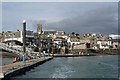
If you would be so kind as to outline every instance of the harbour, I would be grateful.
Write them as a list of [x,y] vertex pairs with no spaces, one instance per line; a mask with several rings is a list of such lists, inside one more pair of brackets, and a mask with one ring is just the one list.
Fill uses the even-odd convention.
[[116,2],[108,2],[96,3],[92,2],[88,3],[84,2],[83,3],[79,2],[56,2],[51,3],[43,2],[44,3],[39,2],[35,2],[31,3],[27,2],[19,3],[11,3],[3,1],[1,10],[2,14],[1,20],[2,22],[0,34],[0,79],[5,80],[19,80],[23,79],[27,80],[41,79],[50,80],[55,79],[59,80],[60,79],[67,79],[74,80],[72,79],[91,80],[102,80],[106,79],[111,80],[119,80],[119,74],[120,68],[119,64],[120,46],[120,35],[118,29],[118,16],[119,11],[118,10],[119,4]]
[[83,79],[83,80],[88,78],[92,78],[92,80],[94,80],[95,77],[96,79],[97,80],[98,80],[102,78],[108,79],[107,78],[109,79],[107,80],[115,80],[118,76],[118,56],[114,55],[110,55],[112,56],[94,56],[86,57],[88,56],[80,57],[56,57],[53,59],[39,66],[34,68],[35,69],[32,69],[24,74],[17,76],[12,77],[11,79],[15,80],[20,79],[31,79],[29,78],[36,79],[50,79],[59,78],[57,79],[61,78],[63,79],[67,78],[74,79],[74,78]]

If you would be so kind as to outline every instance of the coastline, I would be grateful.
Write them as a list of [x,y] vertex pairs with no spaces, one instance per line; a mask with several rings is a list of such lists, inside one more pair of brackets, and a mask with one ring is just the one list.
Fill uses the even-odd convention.
[[[87,49],[78,49],[76,50],[77,49],[70,51],[67,53],[62,54],[59,52],[60,53],[55,53],[56,56],[56,54],[60,56],[57,57],[64,57],[62,56],[68,57],[72,57],[85,56],[101,56],[114,55],[120,55],[119,50],[120,52],[120,49],[109,49],[111,50],[107,49],[105,50],[101,50]],[[1,50],[0,53],[0,54],[2,57],[3,58],[14,58],[19,55],[16,55],[18,54],[8,52],[6,51]],[[84,54],[83,55],[79,55],[79,52],[83,52]],[[72,54],[75,56],[66,55],[68,54]]]
[[[86,53],[86,50],[76,50],[75,52],[75,50],[71,52],[71,54],[78,55],[78,52],[81,51],[85,54],[80,56],[101,56],[114,55],[120,55],[120,54],[116,53],[111,53],[113,52],[109,53],[105,53],[104,51],[104,53],[100,52],[102,53],[94,52],[89,52],[87,51]],[[3,51],[0,51],[0,55],[2,55],[2,58],[14,58],[19,55],[17,55],[17,54]],[[54,53],[58,55],[64,55],[60,53],[59,53]],[[70,53],[66,53],[64,54],[69,54]]]
[[84,54],[85,55],[90,54],[88,55],[100,56],[103,55],[101,56],[108,55],[120,55],[119,51],[120,53],[120,49],[108,49],[104,50],[100,49],[101,50],[89,49],[77,49],[70,52],[73,54],[79,54],[79,52],[83,52]]
[[77,54],[54,54],[53,57],[82,57],[87,56],[85,57],[96,56],[112,56],[116,55],[119,56],[116,54],[85,54],[81,55]]

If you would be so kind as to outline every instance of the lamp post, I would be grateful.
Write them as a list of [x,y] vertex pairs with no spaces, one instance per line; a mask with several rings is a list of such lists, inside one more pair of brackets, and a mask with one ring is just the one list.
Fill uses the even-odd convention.
[[23,63],[25,63],[25,58],[24,54],[26,53],[26,44],[25,46],[26,42],[26,22],[27,21],[23,20]]
[[54,56],[54,48],[55,44],[54,46],[54,40],[52,38],[52,56]]
[[13,45],[13,41],[14,33],[12,33],[12,47]]
[[12,37],[12,45],[13,47],[13,42],[14,36],[15,34],[13,32]]
[[48,34],[47,38],[48,36],[48,54],[50,57],[50,38],[49,40],[50,36]]
[[[11,38],[12,34],[12,33],[11,32],[8,36],[9,38],[9,35],[11,39],[12,37]],[[12,38],[10,45],[12,48],[12,40],[13,40]],[[8,45],[9,47],[9,42]],[[7,41],[8,41],[8,40],[7,39]]]
[[40,38],[41,34],[39,32],[39,54],[41,57],[41,39]]

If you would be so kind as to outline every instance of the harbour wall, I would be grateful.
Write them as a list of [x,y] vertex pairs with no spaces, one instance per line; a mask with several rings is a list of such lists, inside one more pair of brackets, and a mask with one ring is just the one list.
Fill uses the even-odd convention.
[[85,54],[95,54],[108,55],[119,55],[120,53],[120,49],[101,49],[97,50],[93,49],[75,49],[71,51],[71,53],[76,54],[80,53],[78,52],[83,52]]

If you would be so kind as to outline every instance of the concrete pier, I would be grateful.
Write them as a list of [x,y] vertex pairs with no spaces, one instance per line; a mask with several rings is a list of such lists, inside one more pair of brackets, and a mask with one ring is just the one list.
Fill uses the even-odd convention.
[[43,63],[52,59],[54,58],[51,57],[41,57],[41,58],[29,60],[25,60],[27,61],[24,63],[21,62],[23,61],[15,63],[7,65],[0,66],[0,70],[1,68],[2,70],[1,69],[2,73],[0,73],[0,79],[10,78],[10,77],[25,73],[25,72],[30,70],[30,69],[35,67]]

